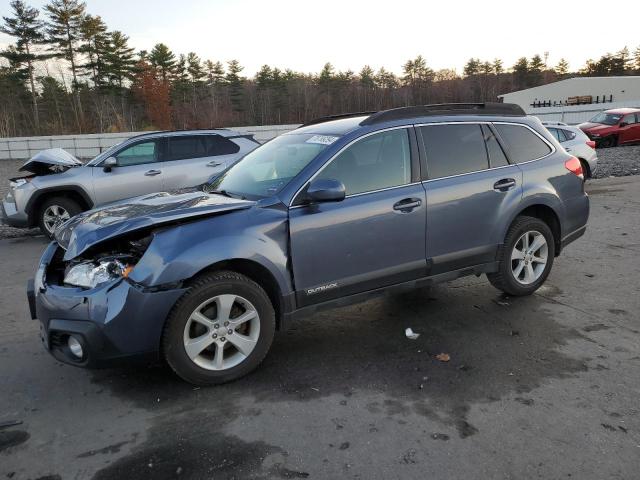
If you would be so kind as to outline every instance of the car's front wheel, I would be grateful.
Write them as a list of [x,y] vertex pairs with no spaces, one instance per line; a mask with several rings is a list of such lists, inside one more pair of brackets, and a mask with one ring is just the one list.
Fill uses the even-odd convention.
[[499,255],[499,271],[486,275],[492,285],[509,295],[518,296],[530,295],[538,289],[545,281],[551,270],[555,254],[555,245],[553,235],[548,225],[537,217],[521,216],[514,221],[509,230]]
[[52,238],[57,227],[61,224],[83,211],[82,207],[78,203],[71,199],[62,197],[54,197],[44,201],[40,207],[38,217],[38,224],[41,230],[47,237]]
[[242,377],[257,367],[267,354],[273,340],[275,329],[275,312],[268,296],[258,284],[245,276],[232,271],[220,271],[201,276],[192,283],[188,292],[177,302],[169,316],[163,333],[162,346],[165,358],[174,371],[183,379],[196,385],[208,385],[224,383]]

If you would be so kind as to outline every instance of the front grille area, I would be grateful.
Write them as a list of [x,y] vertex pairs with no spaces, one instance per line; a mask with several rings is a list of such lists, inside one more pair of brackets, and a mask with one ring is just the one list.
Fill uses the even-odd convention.
[[66,344],[67,339],[67,335],[63,333],[54,331],[49,333],[49,340],[50,348],[54,348],[59,349],[63,348]]

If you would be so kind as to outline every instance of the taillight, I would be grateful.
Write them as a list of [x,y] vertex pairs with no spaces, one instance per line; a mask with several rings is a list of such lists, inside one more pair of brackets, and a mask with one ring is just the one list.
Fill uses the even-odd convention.
[[565,167],[571,172],[582,179],[584,179],[584,174],[581,162],[575,157],[572,157],[565,162]]
[[588,146],[593,149],[597,148],[596,147],[596,142],[593,140],[589,140],[587,141],[586,142],[587,146]]

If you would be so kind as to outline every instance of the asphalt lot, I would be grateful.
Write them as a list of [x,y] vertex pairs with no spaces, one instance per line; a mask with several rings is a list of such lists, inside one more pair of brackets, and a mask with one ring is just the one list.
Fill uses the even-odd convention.
[[[319,314],[276,336],[272,351],[258,371],[243,379],[220,387],[198,389],[181,382],[165,367],[87,371],[57,363],[40,345],[37,322],[30,320],[24,290],[46,242],[40,236],[0,240],[0,385],[0,423],[17,419],[22,424],[0,429],[0,478],[31,479],[216,478],[283,478],[426,479],[522,478],[635,479],[640,471],[640,300],[638,291],[640,268],[640,177],[594,180],[587,185],[593,202],[589,231],[558,258],[547,284],[533,296],[519,299],[503,297],[482,278],[469,278],[431,289],[385,297],[361,305]],[[422,335],[414,342],[403,335],[407,326]],[[450,362],[437,361],[438,353],[449,353]]]

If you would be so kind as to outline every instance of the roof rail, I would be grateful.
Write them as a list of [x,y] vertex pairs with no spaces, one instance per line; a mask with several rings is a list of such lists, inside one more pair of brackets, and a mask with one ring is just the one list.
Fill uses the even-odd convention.
[[360,112],[350,113],[331,115],[320,117],[317,118],[303,124],[299,128],[322,123],[330,121],[360,116],[371,115],[377,113],[374,111],[369,111],[365,112]]
[[371,115],[360,123],[361,126],[371,125],[387,121],[427,116],[448,115],[489,115],[512,116],[526,116],[525,112],[519,105],[508,103],[487,102],[485,103],[459,103],[437,104],[418,106],[404,107],[381,111]]

